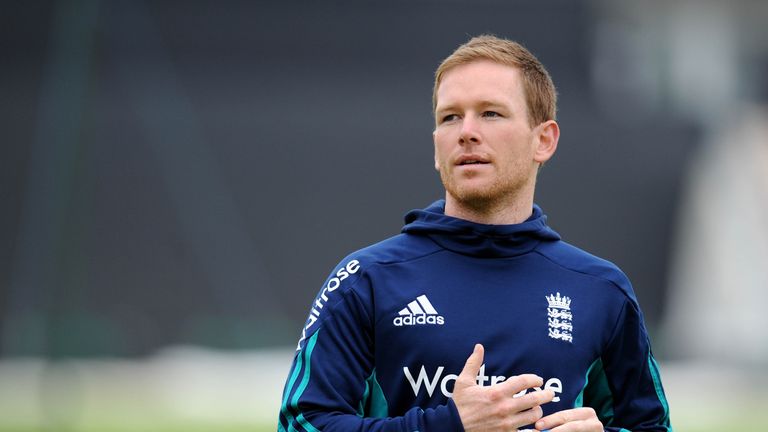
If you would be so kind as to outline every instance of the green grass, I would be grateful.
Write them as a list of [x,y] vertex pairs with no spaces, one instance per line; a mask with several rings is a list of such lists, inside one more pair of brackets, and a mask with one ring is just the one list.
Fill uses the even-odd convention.
[[70,427],[62,425],[57,425],[48,427],[44,427],[0,425],[0,432],[276,432],[276,425],[244,425],[218,424],[186,424],[182,423],[158,425],[144,424],[140,424],[136,423],[131,425],[120,425],[116,424],[106,425],[86,425]]
[[[85,425],[70,427],[59,425],[48,427],[12,426],[0,424],[0,432],[276,432],[276,426],[267,424],[259,425],[249,424],[245,425],[213,423],[209,424],[189,423],[180,422],[171,424],[143,424],[139,421],[129,425],[110,424],[92,425]],[[693,419],[677,421],[673,418],[673,424],[676,432],[720,432],[725,431],[756,432],[768,430],[768,419],[756,414],[751,418],[743,418],[737,421],[724,420],[706,425],[697,424]]]

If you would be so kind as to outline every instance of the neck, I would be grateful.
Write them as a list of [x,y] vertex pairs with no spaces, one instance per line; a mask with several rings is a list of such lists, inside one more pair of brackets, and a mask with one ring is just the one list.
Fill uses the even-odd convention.
[[499,199],[489,202],[485,201],[475,202],[461,201],[457,199],[447,192],[446,196],[445,215],[481,224],[498,225],[503,225],[518,224],[523,222],[531,216],[533,207],[533,192],[522,197],[507,197],[504,199]]

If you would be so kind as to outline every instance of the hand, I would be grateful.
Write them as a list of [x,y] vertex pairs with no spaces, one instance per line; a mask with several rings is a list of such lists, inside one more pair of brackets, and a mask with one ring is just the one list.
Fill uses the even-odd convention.
[[501,383],[494,386],[486,386],[482,387],[477,384],[476,379],[484,358],[484,349],[482,345],[477,344],[456,381],[454,386],[453,399],[466,432],[474,432],[513,431],[522,426],[534,423],[542,417],[543,413],[540,405],[550,402],[554,397],[554,393],[549,390],[531,392],[516,398],[512,397],[517,393],[530,388],[543,386],[543,378],[530,374],[514,376]]
[[578,408],[560,411],[538,420],[535,424],[536,429],[541,431],[548,430],[552,432],[604,432],[603,425],[598,418],[594,410],[589,407]]

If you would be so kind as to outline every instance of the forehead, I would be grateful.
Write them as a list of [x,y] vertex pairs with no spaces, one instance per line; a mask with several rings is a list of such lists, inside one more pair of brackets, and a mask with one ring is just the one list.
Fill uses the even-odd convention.
[[445,72],[440,83],[436,93],[437,103],[436,109],[450,105],[472,103],[480,101],[519,105],[525,103],[520,70],[515,67],[501,64],[487,60],[480,60],[454,67]]

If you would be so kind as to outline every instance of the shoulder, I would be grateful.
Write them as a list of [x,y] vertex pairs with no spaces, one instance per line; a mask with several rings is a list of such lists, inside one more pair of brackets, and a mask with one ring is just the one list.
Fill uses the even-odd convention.
[[[323,284],[314,301],[311,309],[308,324],[304,330],[311,331],[316,321],[323,321],[331,315],[336,315],[353,304],[370,317],[373,313],[372,306],[372,281],[377,278],[375,268],[398,263],[404,263],[442,250],[433,242],[425,237],[406,234],[400,234],[356,251],[343,258],[333,269]],[[308,333],[304,332],[303,341]]]
[[375,269],[390,265],[406,263],[433,254],[442,250],[438,245],[425,236],[406,234],[399,234],[353,252],[346,256],[334,267],[323,286],[331,292],[340,287],[342,292],[354,291],[355,286],[366,285],[365,281],[369,280]]
[[555,242],[546,242],[539,246],[535,252],[562,268],[572,272],[596,279],[614,287],[624,295],[636,303],[635,295],[631,284],[625,273],[615,264],[607,260],[594,255],[564,241],[560,240]]
[[348,255],[344,258],[340,264],[354,260],[364,267],[371,266],[403,263],[417,259],[440,251],[443,249],[427,237],[408,234],[399,234],[374,244],[358,250]]

